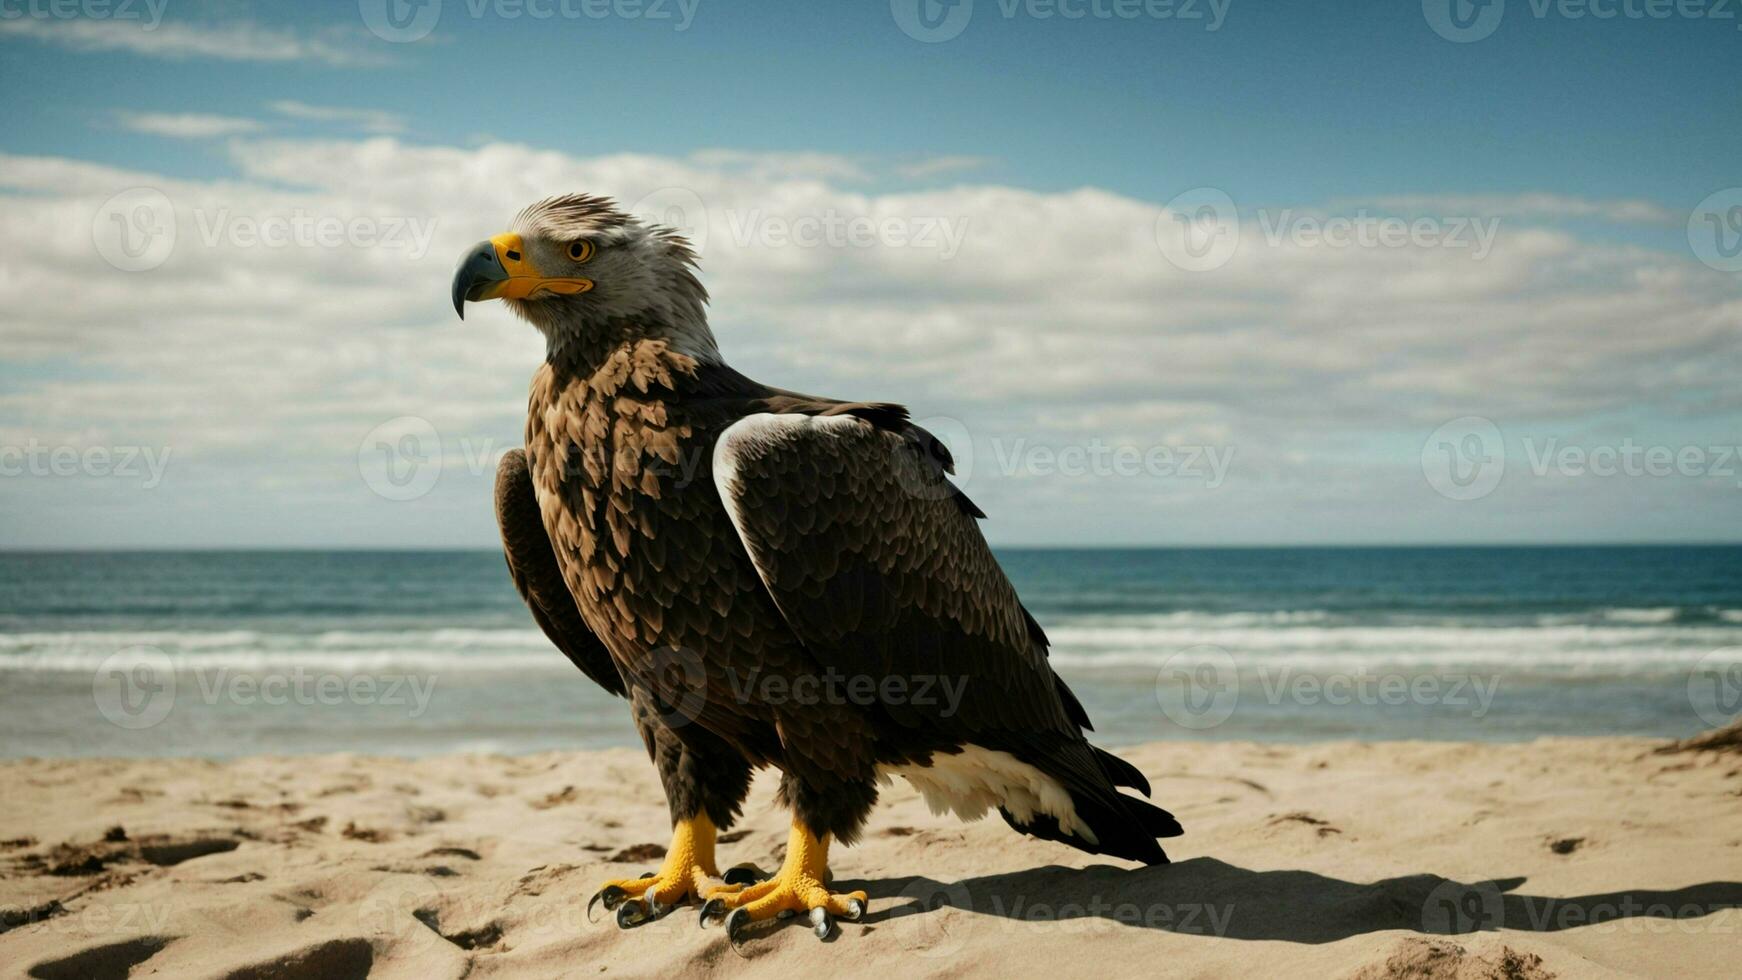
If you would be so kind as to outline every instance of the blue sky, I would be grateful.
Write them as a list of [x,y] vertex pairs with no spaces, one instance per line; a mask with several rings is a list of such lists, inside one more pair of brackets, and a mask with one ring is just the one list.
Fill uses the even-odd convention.
[[420,43],[384,44],[366,33],[353,3],[188,5],[170,0],[164,22],[198,24],[244,17],[268,29],[319,38],[385,64],[378,67],[187,58],[166,60],[113,51],[72,53],[63,45],[7,38],[0,75],[10,91],[32,93],[9,101],[6,147],[16,153],[69,155],[193,175],[224,173],[224,162],[203,149],[105,127],[116,107],[252,115],[271,99],[378,107],[405,117],[407,139],[458,145],[487,135],[580,154],[628,151],[678,155],[699,148],[989,157],[996,178],[1043,190],[1092,185],[1155,200],[1206,182],[1236,186],[1256,200],[1321,200],[1385,193],[1487,193],[1552,189],[1587,197],[1639,197],[1684,209],[1735,178],[1742,141],[1742,91],[1728,81],[1742,51],[1738,21],[1539,19],[1519,0],[1494,34],[1476,43],[1452,44],[1434,34],[1415,2],[1231,4],[1215,32],[1176,20],[1002,18],[996,0],[982,0],[966,30],[949,42],[921,45],[899,31],[886,3],[699,3],[687,31],[670,20],[469,17],[466,0],[448,0],[435,30]]
[[[771,382],[857,396],[898,398],[959,421],[987,459],[1023,444],[1223,445],[1235,450],[1227,481],[1214,487],[980,470],[995,542],[1214,543],[1735,539],[1740,496],[1714,450],[1742,442],[1736,387],[1742,274],[1699,261],[1689,241],[1703,202],[1742,183],[1741,24],[1723,7],[1712,17],[1639,17],[1643,0],[1596,0],[1609,19],[1520,0],[1463,10],[1502,18],[1487,37],[1456,44],[1434,30],[1435,1],[1191,4],[1196,19],[1038,16],[1048,5],[978,0],[958,37],[925,44],[902,32],[896,4],[694,1],[692,22],[669,0],[663,17],[511,16],[513,1],[445,0],[427,38],[392,44],[369,32],[364,14],[380,3],[168,2],[154,30],[102,18],[103,5],[0,3],[0,81],[11,94],[0,139],[9,209],[0,329],[0,430],[8,445],[154,444],[180,451],[153,494],[134,494],[111,479],[0,476],[0,494],[34,519],[0,529],[0,546],[200,544],[490,544],[485,473],[449,469],[430,495],[387,508],[357,483],[357,440],[396,407],[439,422],[446,454],[456,430],[511,444],[533,341],[504,318],[468,334],[436,318],[451,247],[486,234],[559,174],[628,200],[660,187],[700,188],[713,222],[715,325],[730,356]],[[301,208],[332,216],[427,219],[435,243],[394,267],[320,250],[189,252],[199,220],[272,217]],[[784,222],[839,210],[960,221],[965,251],[944,264],[879,250],[778,251],[720,234],[734,218],[796,199]],[[166,187],[182,241],[162,268],[139,275],[98,263],[89,232],[54,241],[69,290],[43,297],[28,252],[47,226],[101,224],[107,199],[137,186]],[[1372,213],[1500,223],[1494,256],[1460,265],[1442,249],[1338,250],[1249,239],[1269,220]],[[1208,187],[1227,193],[1241,218],[1241,256],[1225,269],[1183,274],[1123,239],[1183,193]],[[1509,466],[1499,492],[1451,501],[1424,476],[1423,441],[1443,422],[1473,416],[1497,422]],[[1708,450],[1698,476],[1596,478],[1528,467],[1546,441]],[[255,351],[294,364],[256,433],[202,428],[202,419],[259,412],[246,386],[201,387]],[[486,343],[496,372],[463,409],[440,401]],[[982,393],[958,385],[978,349],[1004,372]],[[302,530],[262,521],[257,498],[269,486]],[[1155,369],[1108,385],[1060,381],[1117,373],[1141,360]],[[329,312],[291,300],[355,288]],[[161,406],[185,395],[186,409],[127,410],[119,392]],[[334,353],[339,362],[302,364],[300,341]],[[1066,9],[1113,10],[1113,0],[1065,0]],[[1052,283],[1027,297],[999,281]]]

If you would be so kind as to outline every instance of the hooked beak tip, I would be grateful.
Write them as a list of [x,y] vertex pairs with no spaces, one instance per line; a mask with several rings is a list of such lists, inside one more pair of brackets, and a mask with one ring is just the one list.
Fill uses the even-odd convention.
[[456,269],[452,283],[452,299],[456,313],[463,321],[465,301],[477,298],[474,294],[482,288],[505,281],[508,277],[492,241],[482,241],[475,246],[460,261]]

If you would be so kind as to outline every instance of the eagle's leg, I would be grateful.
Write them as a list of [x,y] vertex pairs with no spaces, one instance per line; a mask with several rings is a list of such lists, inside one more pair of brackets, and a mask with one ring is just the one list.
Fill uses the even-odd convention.
[[655,917],[693,897],[699,898],[716,891],[719,874],[715,860],[716,827],[704,809],[688,818],[678,820],[674,825],[671,845],[660,870],[640,878],[606,881],[589,903],[589,911],[595,902],[602,902],[607,910],[616,911],[619,926],[635,925]]
[[[779,797],[792,808],[793,816],[784,863],[772,879],[710,898],[701,911],[701,924],[723,917],[729,938],[736,945],[749,923],[804,914],[818,937],[827,939],[835,918],[860,919],[867,907],[866,892],[837,893],[829,890],[828,852],[832,840],[854,841],[877,798],[873,763],[865,750],[869,737],[831,748],[826,756],[788,754]],[[860,716],[835,714],[832,719],[837,728],[849,728]],[[806,746],[823,745],[822,740],[803,742]]]
[[729,829],[738,815],[752,776],[748,761],[723,741],[695,725],[670,728],[656,704],[637,689],[630,695],[635,719],[664,786],[672,821],[672,841],[660,870],[641,877],[606,881],[588,903],[589,912],[596,902],[615,912],[619,926],[635,926],[660,916],[690,899],[702,899],[737,887],[720,885],[715,853],[717,829]]
[[768,880],[733,891],[714,895],[703,907],[701,917],[702,924],[724,915],[728,935],[736,942],[746,924],[789,914],[806,914],[819,938],[827,938],[834,916],[855,920],[864,914],[868,900],[865,892],[835,893],[828,890],[829,871],[827,862],[830,834],[815,834],[801,819],[794,816],[785,859],[780,870]]

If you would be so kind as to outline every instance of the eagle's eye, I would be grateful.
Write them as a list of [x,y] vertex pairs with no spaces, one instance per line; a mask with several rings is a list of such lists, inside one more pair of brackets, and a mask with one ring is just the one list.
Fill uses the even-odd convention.
[[570,243],[567,248],[567,254],[570,259],[576,262],[585,262],[594,256],[595,248],[592,242],[583,240]]

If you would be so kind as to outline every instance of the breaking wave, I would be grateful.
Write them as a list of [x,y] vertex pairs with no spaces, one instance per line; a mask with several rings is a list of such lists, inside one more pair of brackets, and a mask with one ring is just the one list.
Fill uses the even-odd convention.
[[[1675,608],[1594,609],[1577,615],[1541,614],[1500,626],[1491,616],[1407,620],[1315,610],[1211,613],[1190,611],[1156,613],[1041,616],[1055,665],[1075,671],[1164,667],[1178,652],[1206,645],[1221,648],[1238,660],[1309,670],[1338,671],[1469,667],[1512,671],[1633,676],[1684,670],[1715,649],[1742,645],[1742,610],[1711,610],[1693,622]],[[573,669],[536,628],[446,628],[296,631],[252,630],[143,630],[28,632],[0,635],[0,670],[92,671],[117,651],[141,647],[160,651],[180,666],[262,671],[302,668],[336,672],[565,672]]]

